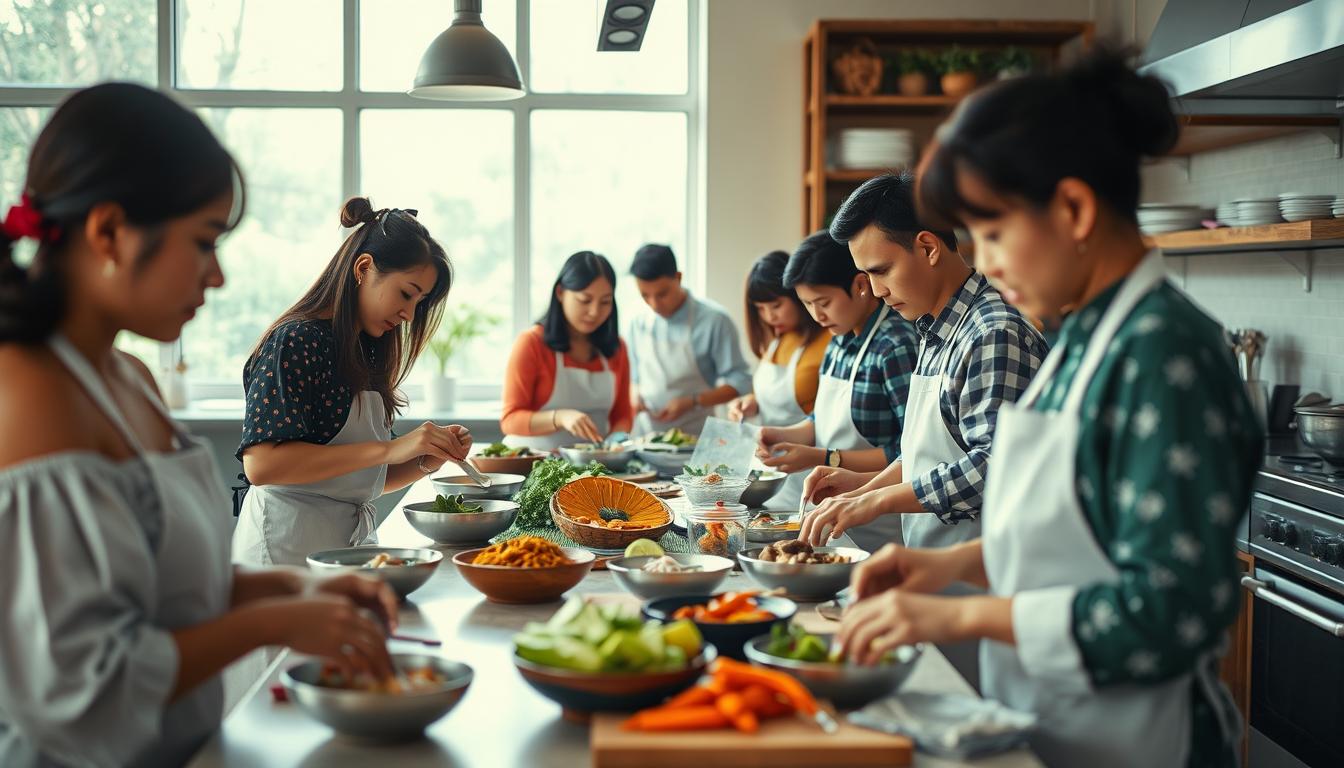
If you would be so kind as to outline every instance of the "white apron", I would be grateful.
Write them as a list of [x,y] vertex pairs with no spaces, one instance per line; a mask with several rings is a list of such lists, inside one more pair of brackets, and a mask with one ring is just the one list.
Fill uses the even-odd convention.
[[[371,502],[383,493],[388,466],[380,464],[319,482],[293,485],[264,485],[251,487],[244,498],[232,545],[233,561],[254,566],[285,565],[305,566],[307,556],[318,551],[357,545],[370,539],[376,541],[375,509]],[[327,445],[335,446],[365,442],[386,442],[391,438],[381,397],[376,391],[363,391],[353,399],[346,422],[338,433]]]
[[[931,375],[912,375],[901,438],[902,477],[907,482],[932,470],[940,464],[952,464],[964,458],[965,452],[951,433],[941,413],[940,404],[944,368],[956,335],[971,313],[970,306],[944,339]],[[980,537],[980,521],[963,520],[954,525],[944,524],[932,513],[900,514],[904,546],[915,548],[939,548]],[[967,641],[937,644],[938,649],[967,681],[979,690],[979,640]],[[978,594],[979,590],[963,583],[954,583],[941,593],[947,595]],[[916,371],[923,369],[927,349],[922,340]]]
[[[983,513],[983,556],[992,593],[1007,597],[1028,590],[1077,588],[1096,582],[1117,583],[1120,573],[1099,546],[1076,496],[1076,460],[1081,406],[1086,390],[1117,330],[1139,300],[1166,278],[1161,254],[1153,251],[1129,276],[1096,327],[1060,412],[1035,411],[1031,407],[1061,363],[1063,347],[1053,350],[1018,404],[1004,406],[998,418]],[[1059,632],[1050,647],[1015,647],[986,640],[982,647],[984,693],[1016,709],[1038,713],[1041,723],[1031,745],[1048,765],[1096,768],[1185,765],[1190,748],[1190,693],[1192,678],[1197,673],[1205,691],[1221,691],[1206,659],[1197,666],[1202,671],[1153,685],[1120,685],[1093,690],[1070,631],[1071,617],[1065,608],[1061,615],[1035,615],[1032,620],[1050,625]],[[1052,660],[1049,677],[1028,674],[1018,657],[1025,652]],[[1215,710],[1226,694],[1215,694]]]
[[[871,449],[876,447],[865,438],[854,424],[852,412],[852,399],[855,380],[862,365],[867,348],[891,309],[883,303],[877,318],[860,347],[848,380],[840,379],[834,375],[839,359],[838,355],[833,359],[830,369],[820,375],[814,414],[815,418],[814,447],[845,451]],[[858,547],[873,553],[886,543],[900,541],[900,520],[898,515],[882,515],[875,521],[845,531]]]
[[[151,539],[158,539],[154,551],[158,601],[152,623],[173,631],[217,618],[228,610],[232,586],[232,567],[228,557],[229,502],[207,442],[190,436],[170,415],[154,390],[118,356],[116,361],[128,378],[141,383],[145,396],[173,428],[179,447],[170,452],[147,451],[124,419],[111,394],[92,366],[66,339],[58,335],[49,339],[49,346],[150,471],[162,511],[161,528]],[[161,742],[135,762],[140,765],[181,765],[220,724],[223,713],[223,690],[220,677],[214,676],[166,707],[162,714]]]
[[712,388],[711,384],[705,380],[696,361],[691,339],[695,321],[695,306],[693,297],[688,296],[687,334],[685,340],[658,339],[651,333],[632,338],[631,343],[638,346],[638,391],[647,411],[637,414],[635,422],[636,436],[675,428],[697,436],[712,409],[694,405],[677,419],[670,421],[654,421],[650,415],[663,409],[674,398],[684,396],[693,397]]
[[[610,412],[617,396],[615,376],[600,353],[595,353],[602,362],[602,370],[596,371],[565,367],[562,353],[557,351],[555,355],[556,372],[553,390],[548,400],[539,410],[576,409],[588,415],[604,437],[610,433]],[[557,448],[586,441],[561,428],[548,435],[525,436],[521,435],[505,435],[504,442],[511,447],[528,447],[535,451],[545,453]]]
[[[753,375],[753,390],[757,403],[759,420],[762,425],[779,427],[794,425],[806,419],[807,415],[798,403],[795,385],[798,364],[807,348],[807,343],[800,344],[784,366],[772,361],[779,346],[779,339],[775,338],[766,351]],[[767,506],[772,509],[794,510],[798,508],[804,482],[811,469],[789,474],[778,492],[768,500]]]
[[[906,482],[931,471],[941,464],[954,464],[966,456],[965,452],[951,433],[941,413],[940,404],[944,368],[954,340],[970,314],[970,306],[944,339],[931,375],[912,374],[901,436],[902,477]],[[963,520],[955,525],[944,524],[932,513],[901,514],[901,524],[905,546],[913,548],[930,548],[943,547],[980,537],[980,525],[978,521]],[[922,370],[927,348],[922,340],[916,370]]]

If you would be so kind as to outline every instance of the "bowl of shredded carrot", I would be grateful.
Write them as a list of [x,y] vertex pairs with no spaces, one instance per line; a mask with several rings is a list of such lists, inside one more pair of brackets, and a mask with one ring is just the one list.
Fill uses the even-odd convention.
[[555,601],[581,581],[591,569],[596,559],[593,553],[582,548],[564,547],[536,536],[520,536],[485,548],[462,551],[453,557],[453,562],[465,580],[492,602],[508,604],[535,604]]

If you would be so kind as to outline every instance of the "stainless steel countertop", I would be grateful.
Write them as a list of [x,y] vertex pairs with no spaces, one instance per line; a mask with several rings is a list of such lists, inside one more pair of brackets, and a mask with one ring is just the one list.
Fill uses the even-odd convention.
[[[431,727],[425,740],[396,746],[365,746],[342,740],[329,729],[305,716],[294,704],[274,704],[268,690],[292,659],[282,653],[259,684],[227,717],[221,729],[191,762],[192,768],[310,766],[327,768],[388,765],[410,768],[421,766],[470,766],[474,768],[536,767],[553,766],[567,768],[591,764],[587,728],[561,720],[559,707],[530,689],[513,667],[511,637],[529,621],[545,621],[558,607],[558,603],[530,606],[502,606],[487,602],[460,577],[449,561],[457,549],[444,548],[447,556],[435,576],[402,606],[401,634],[438,637],[444,643],[439,653],[472,666],[476,676],[459,707]],[[906,684],[905,690],[971,693],[971,688],[936,649],[928,649]],[[1042,764],[1026,750],[967,763],[916,755],[915,766],[938,768],[969,765],[999,768],[1036,768]],[[398,508],[379,528],[380,543],[393,546],[428,546],[432,544],[409,527]],[[620,590],[607,571],[593,571],[572,593],[638,603]],[[801,603],[796,621],[813,631],[832,630],[836,625],[817,616],[813,604]],[[403,503],[431,499],[434,493],[426,480],[411,488]],[[393,652],[426,651],[424,645],[393,641]],[[730,588],[751,586],[749,577],[736,572],[724,586]]]

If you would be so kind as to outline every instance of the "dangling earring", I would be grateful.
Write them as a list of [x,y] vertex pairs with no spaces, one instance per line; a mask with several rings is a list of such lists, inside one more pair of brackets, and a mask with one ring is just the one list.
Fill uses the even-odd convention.
[[103,277],[109,279],[115,275],[116,269],[116,263],[109,259],[105,263],[102,272]]

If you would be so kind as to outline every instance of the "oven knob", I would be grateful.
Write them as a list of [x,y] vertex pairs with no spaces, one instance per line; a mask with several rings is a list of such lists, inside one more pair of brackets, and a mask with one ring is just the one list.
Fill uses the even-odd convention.
[[1324,561],[1333,565],[1339,565],[1344,564],[1344,542],[1334,541],[1325,544],[1324,551]]
[[1266,536],[1270,541],[1277,542],[1281,542],[1284,534],[1284,526],[1280,521],[1274,520],[1266,522],[1265,531]]
[[1282,532],[1280,541],[1290,546],[1295,546],[1298,540],[1298,531],[1296,526],[1292,522],[1282,524]]

